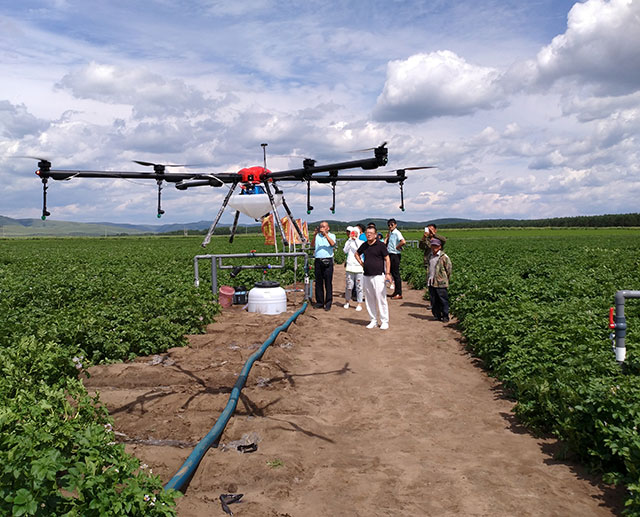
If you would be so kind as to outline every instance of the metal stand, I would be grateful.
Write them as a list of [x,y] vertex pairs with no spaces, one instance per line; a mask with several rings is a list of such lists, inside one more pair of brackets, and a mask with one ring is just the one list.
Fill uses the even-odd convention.
[[[285,257],[304,257],[304,296],[305,300],[311,299],[311,285],[309,275],[309,258],[307,253],[301,252],[297,252],[289,253],[283,252],[281,253],[258,253],[236,254],[220,254],[198,255],[194,257],[194,282],[196,287],[200,286],[199,271],[199,260],[211,260],[211,290],[214,297],[218,295],[218,290],[217,273],[218,269],[232,269],[236,274],[242,270],[251,269],[256,270],[283,269],[285,266]],[[254,265],[223,265],[222,260],[225,258],[267,258],[270,257],[280,257],[280,264]]]

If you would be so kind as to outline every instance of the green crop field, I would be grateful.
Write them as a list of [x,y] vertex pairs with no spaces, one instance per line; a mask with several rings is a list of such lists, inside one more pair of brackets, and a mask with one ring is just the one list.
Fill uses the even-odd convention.
[[[267,251],[262,238],[239,236],[232,246],[223,238],[217,236],[206,251],[200,247],[201,237],[0,239],[0,417],[0,515],[175,515],[174,492],[163,492],[160,480],[124,452],[124,446],[115,443],[109,416],[85,390],[78,376],[88,365],[156,353],[187,343],[183,335],[201,332],[218,311],[210,290],[209,267],[203,267],[201,288],[194,288],[193,257],[198,254]],[[287,269],[268,271],[268,278],[292,283],[294,274],[290,264]],[[237,278],[248,284],[262,277],[262,271],[247,271]],[[228,270],[220,273],[220,283],[230,283]]]
[[[625,484],[629,492],[627,504],[630,513],[640,514],[640,318],[640,300],[628,300],[625,311],[628,319],[627,360],[624,370],[617,365],[608,336],[608,310],[614,303],[615,291],[621,289],[640,289],[640,229],[510,229],[506,230],[442,230],[448,239],[445,248],[454,265],[450,293],[452,308],[471,349],[517,400],[516,411],[522,421],[533,428],[552,433],[563,441],[567,453],[579,458],[608,481]],[[403,278],[423,289],[425,280],[421,249],[408,249],[402,257]],[[409,239],[421,236],[407,232]]]
[[[88,365],[156,353],[185,343],[184,334],[201,332],[214,318],[219,307],[211,300],[208,261],[201,265],[201,287],[193,286],[193,257],[198,254],[273,251],[263,245],[261,236],[239,236],[231,246],[224,237],[216,237],[205,251],[200,246],[201,237],[160,237],[37,239],[0,239],[0,358],[0,513],[10,515],[174,515],[174,493],[163,491],[160,480],[124,452],[123,446],[115,444],[109,415],[87,393],[77,375]],[[533,429],[554,433],[566,446],[566,453],[578,458],[608,480],[628,486],[628,512],[640,516],[640,380],[640,301],[628,300],[628,362],[623,370],[616,364],[608,336],[608,311],[617,289],[640,289],[640,229],[498,229],[494,230],[443,230],[454,269],[450,293],[452,308],[470,348],[518,401],[516,410],[522,421]],[[402,274],[415,288],[425,288],[421,250],[412,248],[403,253]],[[248,285],[262,277],[262,271],[245,271],[232,281],[227,270],[219,274],[219,284]],[[290,265],[284,271],[268,270],[267,278],[291,284],[295,275]],[[405,239],[420,239],[421,232],[406,231]]]

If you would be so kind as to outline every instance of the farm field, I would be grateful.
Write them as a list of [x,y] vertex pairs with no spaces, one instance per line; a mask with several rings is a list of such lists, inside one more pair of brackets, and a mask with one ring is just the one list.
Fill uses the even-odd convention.
[[[488,378],[465,349],[454,324],[445,325],[432,319],[421,299],[422,291],[406,289],[403,300],[395,300],[390,309],[390,330],[366,329],[368,314],[335,306],[330,312],[308,308],[253,367],[235,414],[224,431],[218,449],[209,449],[177,507],[179,517],[223,515],[218,498],[221,493],[244,493],[242,503],[230,507],[236,516],[416,515],[575,515],[610,516],[621,510],[621,491],[611,489],[574,462],[554,460],[551,452],[559,446],[553,438],[532,436],[524,431],[512,414],[512,403],[495,380]],[[230,388],[243,363],[268,334],[299,306],[299,301],[285,314],[272,317],[225,309],[203,335],[190,336],[191,347],[171,349],[157,358],[141,358],[132,363],[91,367],[87,388],[98,391],[115,419],[115,428],[129,438],[127,448],[166,480],[176,473],[196,442],[208,431],[226,403]],[[258,443],[256,451],[245,455],[234,450],[237,441]],[[335,271],[336,298],[344,278],[344,268]]]
[[[640,513],[640,438],[636,430],[640,424],[640,347],[640,303],[627,302],[628,332],[628,358],[624,372],[615,363],[608,335],[608,310],[618,289],[640,289],[640,232],[636,229],[511,229],[507,230],[475,230],[442,232],[450,238],[445,249],[454,262],[455,274],[450,292],[451,302],[461,330],[473,351],[518,401],[514,410],[523,422],[535,429],[551,432],[563,441],[566,456],[577,457],[608,480],[625,484],[630,495],[627,504],[634,514]],[[425,286],[420,254],[414,252],[403,258],[405,269],[403,277],[418,288]]]
[[[200,290],[193,289],[192,256],[203,253],[199,237],[0,240],[0,308],[8,317],[0,325],[0,351],[4,374],[0,394],[8,410],[0,423],[3,467],[1,509],[27,514],[53,515],[77,507],[82,514],[121,503],[123,515],[173,511],[171,494],[162,493],[160,481],[123,453],[122,445],[112,445],[111,418],[95,406],[75,375],[92,364],[163,352],[185,343],[183,335],[202,332],[215,316],[218,307],[211,303],[205,276]],[[579,459],[609,480],[627,485],[629,510],[638,513],[640,441],[637,436],[639,385],[635,378],[639,308],[629,301],[628,367],[624,375],[615,363],[608,339],[607,316],[616,289],[640,289],[640,230],[519,230],[442,231],[449,239],[445,249],[454,262],[454,280],[450,291],[454,313],[471,349],[518,400],[515,409],[522,421],[543,432],[550,432],[563,440],[566,456]],[[408,250],[403,257],[403,277],[420,289],[424,281],[420,250]],[[232,247],[217,237],[206,252],[246,252],[248,248],[267,251],[255,237],[237,239]],[[268,277],[291,283],[294,272],[270,271]],[[250,273],[244,272],[237,279],[251,285]],[[86,456],[79,455],[80,443],[86,443]],[[41,424],[53,420],[45,432]],[[88,477],[97,481],[89,487]]]
[[[88,395],[77,375],[92,364],[124,360],[155,353],[186,344],[185,335],[201,332],[219,310],[212,300],[207,274],[203,275],[201,289],[193,288],[193,255],[202,254],[201,237],[166,238],[50,239],[0,239],[0,369],[0,401],[3,411],[0,421],[0,513],[18,515],[61,515],[71,511],[79,515],[128,515],[173,514],[173,494],[162,492],[160,479],[139,468],[139,462],[125,454],[123,446],[115,444],[111,419]],[[256,248],[268,251],[253,237],[249,246],[243,235],[225,249],[233,252]],[[272,271],[270,276],[292,281],[294,272]],[[261,278],[261,271],[245,273],[245,277]],[[228,271],[220,275],[221,282],[228,278]]]

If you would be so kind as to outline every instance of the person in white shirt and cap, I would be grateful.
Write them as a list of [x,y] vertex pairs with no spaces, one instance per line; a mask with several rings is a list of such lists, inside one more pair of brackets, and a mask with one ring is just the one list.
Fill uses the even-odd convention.
[[347,226],[347,230],[349,237],[345,243],[343,250],[346,257],[345,264],[346,268],[345,303],[343,307],[348,310],[350,303],[354,286],[355,286],[357,304],[355,310],[362,311],[363,291],[363,277],[364,269],[356,259],[355,254],[362,243],[359,239],[360,233],[360,228],[356,227]]

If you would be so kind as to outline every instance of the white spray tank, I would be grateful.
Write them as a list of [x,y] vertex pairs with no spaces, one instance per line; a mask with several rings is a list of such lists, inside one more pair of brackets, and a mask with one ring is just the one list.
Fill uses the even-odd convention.
[[248,312],[252,312],[272,315],[279,314],[287,311],[287,300],[285,291],[278,282],[272,281],[256,282],[254,287],[249,291],[248,300]]

